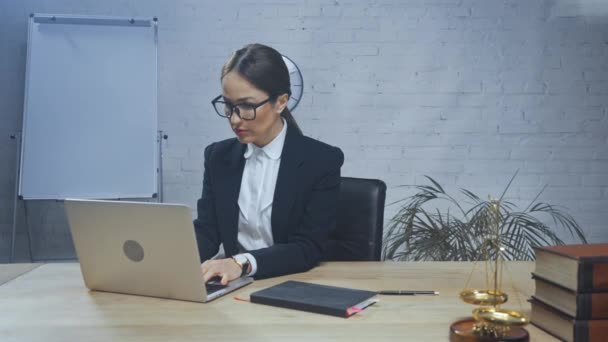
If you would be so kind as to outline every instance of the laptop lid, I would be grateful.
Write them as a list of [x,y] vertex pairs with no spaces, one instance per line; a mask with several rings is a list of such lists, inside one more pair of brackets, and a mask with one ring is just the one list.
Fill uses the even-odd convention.
[[85,284],[89,289],[94,290],[202,302],[208,301],[249,283],[252,279],[240,279],[230,283],[228,287],[208,297],[202,278],[199,255],[191,215],[191,209],[185,205],[137,202],[84,200],[66,199],[65,206],[72,236]]

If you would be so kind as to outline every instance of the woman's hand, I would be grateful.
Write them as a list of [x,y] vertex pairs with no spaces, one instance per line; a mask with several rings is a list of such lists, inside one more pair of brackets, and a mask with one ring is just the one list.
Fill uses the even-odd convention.
[[231,281],[240,277],[242,270],[236,262],[230,258],[226,258],[224,259],[208,260],[204,262],[201,266],[202,271],[203,275],[203,279],[204,283],[215,277],[221,277],[221,285],[227,285],[229,281]]

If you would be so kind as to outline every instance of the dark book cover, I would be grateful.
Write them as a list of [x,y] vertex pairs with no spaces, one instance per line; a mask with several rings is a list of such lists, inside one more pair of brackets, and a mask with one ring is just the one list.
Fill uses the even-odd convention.
[[289,280],[274,286],[255,292],[250,295],[250,299],[252,303],[256,303],[329,315],[347,318],[360,310],[348,310],[376,296],[377,292],[330,286]]

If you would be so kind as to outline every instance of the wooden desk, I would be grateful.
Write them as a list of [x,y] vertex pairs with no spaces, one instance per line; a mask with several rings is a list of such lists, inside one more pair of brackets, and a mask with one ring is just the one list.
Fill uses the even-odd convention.
[[[460,301],[457,295],[464,285],[472,267],[472,263],[429,262],[419,263],[374,262],[362,263],[343,263],[331,262],[306,273],[258,281],[236,292],[206,304],[88,291],[84,286],[78,264],[46,264],[0,287],[0,341],[119,341],[126,340],[149,341],[221,341],[228,340],[251,341],[385,341],[448,341],[450,323],[468,316],[474,307]],[[361,313],[346,319],[255,304],[234,300],[234,296],[246,298],[252,292],[289,279],[294,279],[331,285],[374,290],[389,289],[439,290],[440,296],[380,296],[380,302]],[[517,303],[517,297],[511,289],[511,308],[521,309],[528,314],[530,308],[526,300],[533,292],[533,283],[529,276],[534,264],[527,262],[507,263],[510,273],[518,285],[521,307]],[[554,341],[550,336],[532,326],[528,326],[532,341]],[[505,282],[510,283],[509,276],[505,274]]]
[[0,264],[0,286],[40,266],[42,264],[28,264],[19,263],[15,264]]

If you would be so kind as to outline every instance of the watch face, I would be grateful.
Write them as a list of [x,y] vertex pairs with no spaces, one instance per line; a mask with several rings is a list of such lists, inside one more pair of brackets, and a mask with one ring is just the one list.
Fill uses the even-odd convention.
[[248,263],[248,261],[247,257],[241,254],[238,254],[233,257],[242,265],[246,263]]
[[303,80],[301,72],[297,65],[289,58],[283,55],[283,59],[286,64],[289,71],[291,87],[291,91],[292,93],[287,105],[290,111],[294,110],[300,101],[303,94]]

